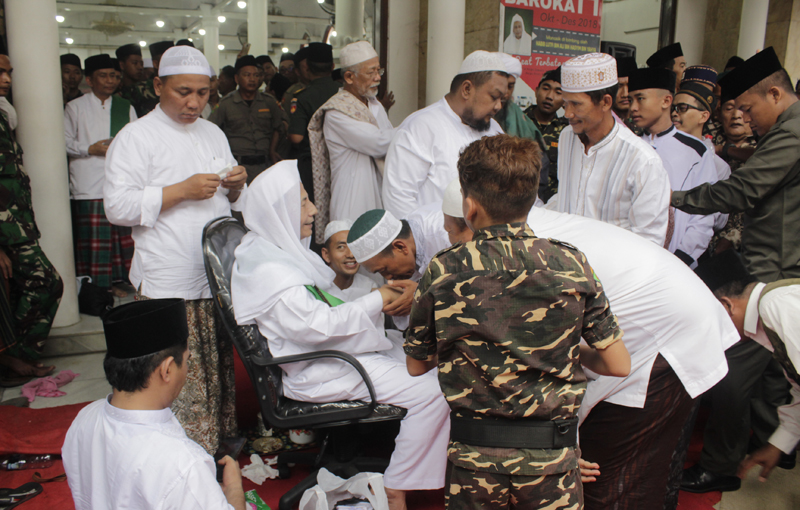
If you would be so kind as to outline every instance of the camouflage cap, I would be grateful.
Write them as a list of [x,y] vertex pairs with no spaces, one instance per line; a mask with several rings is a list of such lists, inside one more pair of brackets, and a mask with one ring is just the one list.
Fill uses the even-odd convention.
[[380,209],[375,209],[363,213],[354,223],[350,229],[347,239],[348,245],[357,262],[362,263],[377,255],[394,241],[402,229],[402,222],[395,218],[390,212]]

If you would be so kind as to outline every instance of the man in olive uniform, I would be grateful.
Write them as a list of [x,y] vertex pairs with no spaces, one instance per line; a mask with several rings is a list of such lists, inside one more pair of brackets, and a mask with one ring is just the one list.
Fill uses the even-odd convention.
[[[5,281],[1,292],[8,292],[10,308],[3,313],[2,320],[6,323],[13,322],[14,338],[6,338],[7,333],[0,338],[0,364],[7,366],[17,375],[39,377],[47,374],[52,368],[29,363],[23,360],[35,361],[40,355],[60,302],[63,286],[60,276],[43,252],[38,242],[40,233],[36,224],[32,207],[30,180],[22,165],[22,150],[16,141],[5,115],[0,112],[0,270]],[[5,97],[10,93],[12,69],[8,55],[0,55],[0,96]]]
[[[548,175],[548,186],[540,188],[540,198],[546,202],[558,191],[557,161],[558,157],[558,145],[561,132],[570,122],[564,117],[558,117],[557,112],[563,105],[561,85],[561,67],[545,72],[535,92],[538,103],[527,108],[525,112],[534,123],[541,134],[543,143],[542,149],[549,158],[550,164]],[[542,189],[546,190],[542,196]]]
[[[451,425],[445,497],[447,509],[508,508],[572,509],[582,507],[582,488],[578,471],[577,416],[588,382],[582,366],[606,375],[625,377],[630,371],[630,355],[621,340],[622,334],[601,285],[583,254],[573,247],[557,241],[536,238],[526,221],[537,191],[541,152],[537,142],[501,134],[472,142],[461,154],[458,165],[466,223],[475,234],[471,241],[454,245],[433,258],[416,291],[404,348],[410,375],[421,375],[438,366],[439,383],[451,409]],[[588,345],[579,347],[582,337]]]
[[340,85],[331,78],[333,67],[332,47],[324,43],[311,43],[295,53],[295,64],[302,80],[309,84],[301,91],[296,93],[290,104],[289,140],[293,143],[292,156],[298,160],[298,167],[304,188],[309,192],[309,199],[313,202],[313,186],[311,156],[311,152],[307,128],[310,121],[315,112],[329,99],[338,92]]
[[121,68],[123,77],[119,96],[129,101],[134,108],[138,118],[153,110],[158,103],[158,98],[154,92],[152,80],[144,80],[144,64],[140,45],[131,43],[117,48],[115,52]]
[[208,120],[218,125],[226,135],[232,152],[239,164],[245,166],[248,183],[264,170],[282,158],[276,153],[282,121],[281,107],[271,95],[258,90],[263,72],[252,55],[245,55],[236,61],[236,79],[238,89],[220,100],[218,108],[213,111]]

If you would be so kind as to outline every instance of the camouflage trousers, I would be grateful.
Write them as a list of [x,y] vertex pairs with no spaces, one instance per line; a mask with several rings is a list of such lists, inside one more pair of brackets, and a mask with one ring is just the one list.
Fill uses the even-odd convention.
[[12,278],[8,281],[9,303],[14,322],[15,340],[3,338],[0,342],[0,351],[8,347],[6,353],[25,360],[35,360],[39,358],[45,342],[48,336],[63,293],[63,283],[59,274],[43,252],[37,241],[2,247],[12,263]]
[[510,509],[579,510],[583,509],[582,487],[578,469],[559,474],[538,476],[506,475],[470,470],[456,466],[448,461],[446,477],[445,507],[449,510],[492,509]]

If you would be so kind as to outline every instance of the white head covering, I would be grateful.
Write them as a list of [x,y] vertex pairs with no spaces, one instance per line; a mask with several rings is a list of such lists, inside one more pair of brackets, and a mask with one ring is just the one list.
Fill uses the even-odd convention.
[[512,36],[513,34],[513,27],[514,23],[518,21],[522,24],[523,30],[524,32],[525,28],[525,24],[523,19],[519,14],[515,14],[512,18],[511,29],[512,27]]
[[323,243],[325,243],[335,234],[344,231],[350,230],[353,223],[351,220],[336,220],[328,223],[325,229]]
[[159,66],[159,77],[183,74],[195,74],[199,75],[212,76],[210,66],[205,56],[198,50],[190,46],[181,46],[172,46],[164,52],[161,58]]
[[[380,209],[364,212],[356,221],[352,227],[348,236],[348,246],[357,262],[361,264],[377,255],[394,241],[402,230],[402,223],[388,211]],[[360,237],[354,238],[354,234]]]
[[587,92],[604,89],[618,83],[616,60],[608,54],[600,53],[589,53],[570,59],[561,66],[561,84],[563,92],[574,93]]
[[462,204],[463,200],[460,183],[458,177],[450,182],[445,191],[443,197],[442,212],[446,215],[457,218],[463,218],[463,208]]
[[508,73],[516,78],[520,78],[522,71],[522,65],[519,59],[513,56],[506,53],[498,53],[502,58]]
[[361,63],[379,56],[370,43],[366,41],[359,41],[346,45],[340,52],[340,68],[346,68]]
[[258,176],[249,187],[243,211],[243,215],[247,225],[251,229],[235,252],[236,259],[232,275],[232,298],[236,319],[239,324],[246,324],[272,306],[282,292],[292,287],[303,285],[315,285],[326,291],[332,287],[335,274],[318,255],[309,249],[311,238],[301,239],[301,185],[296,160],[286,160],[276,164]]
[[506,66],[498,53],[494,53],[481,50],[477,50],[468,55],[464,60],[459,70],[458,75],[489,71],[507,72]]

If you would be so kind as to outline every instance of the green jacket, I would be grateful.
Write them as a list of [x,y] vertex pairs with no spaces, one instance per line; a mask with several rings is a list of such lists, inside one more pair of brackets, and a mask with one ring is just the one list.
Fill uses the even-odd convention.
[[139,82],[129,86],[123,86],[119,93],[119,96],[129,101],[133,106],[138,118],[142,117],[154,109],[159,102],[159,97],[155,94],[153,80]]
[[30,179],[23,167],[22,162],[23,151],[17,142],[10,128],[5,113],[0,112],[0,246],[12,245],[29,242],[39,239],[40,233],[35,221],[32,203]]
[[754,154],[726,180],[702,185],[690,190],[672,192],[671,205],[690,214],[734,213],[745,212],[745,223],[742,235],[742,251],[748,270],[761,281],[770,282],[781,279],[800,277],[800,168],[800,102],[796,102],[778,117],[777,121],[759,142]]

